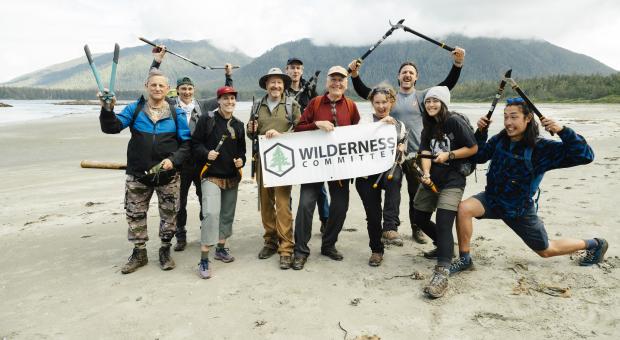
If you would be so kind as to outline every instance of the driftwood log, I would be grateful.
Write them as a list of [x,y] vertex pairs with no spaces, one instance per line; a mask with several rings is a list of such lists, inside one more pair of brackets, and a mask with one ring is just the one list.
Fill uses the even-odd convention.
[[126,169],[126,163],[115,162],[97,161],[86,160],[82,160],[80,164],[82,168],[88,168],[107,169],[122,170]]

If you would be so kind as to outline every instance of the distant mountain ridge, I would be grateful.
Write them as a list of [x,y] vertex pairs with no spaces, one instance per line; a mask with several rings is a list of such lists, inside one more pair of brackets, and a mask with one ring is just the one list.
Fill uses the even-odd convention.
[[[461,46],[467,50],[465,64],[459,82],[498,80],[505,70],[512,67],[514,79],[522,79],[555,75],[588,75],[592,74],[609,75],[617,71],[586,55],[575,53],[545,41],[490,38],[470,38],[460,35],[450,35],[444,39],[448,44]],[[316,46],[308,38],[278,45],[254,59],[242,53],[219,50],[206,40],[193,41],[158,40],[174,51],[204,65],[222,65],[227,62],[243,66],[232,75],[236,86],[241,91],[259,91],[258,80],[271,67],[284,67],[287,59],[292,56],[300,57],[304,62],[306,76],[317,70],[322,70],[321,78],[330,66],[338,64],[344,66],[367,50],[368,46],[349,47],[345,46]],[[377,48],[366,60],[361,70],[362,79],[369,87],[384,80],[396,85],[396,76],[399,65],[406,60],[415,60],[420,74],[419,87],[433,85],[444,79],[453,63],[449,53],[427,42],[419,40],[393,43],[388,40]],[[2,85],[73,89],[94,89],[96,86],[85,57],[59,64],[21,76]],[[152,58],[150,46],[122,48],[118,71],[118,88],[128,90],[141,89]],[[198,89],[212,91],[224,82],[223,71],[206,71],[168,54],[160,68],[173,79],[186,74],[195,79]],[[111,61],[111,53],[96,55],[95,61],[106,82],[109,77]],[[319,88],[325,83],[320,80]]]

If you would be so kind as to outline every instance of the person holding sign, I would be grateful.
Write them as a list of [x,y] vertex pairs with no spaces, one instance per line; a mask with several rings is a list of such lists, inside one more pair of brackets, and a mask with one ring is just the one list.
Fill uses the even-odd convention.
[[[308,104],[298,124],[294,131],[307,131],[319,129],[325,132],[331,132],[338,126],[357,125],[360,117],[356,104],[344,95],[347,88],[348,74],[347,70],[341,66],[333,66],[328,70],[326,86],[327,90],[326,94],[313,98]],[[301,184],[300,199],[295,222],[295,256],[292,269],[302,270],[310,253],[308,246],[311,235],[314,210],[323,182]],[[349,201],[349,180],[338,180],[327,183],[332,201],[329,210],[329,218],[322,239],[321,254],[340,262],[344,256],[334,247],[345,220]]]
[[[390,111],[396,100],[396,92],[390,85],[381,85],[372,89],[369,95],[374,111],[373,120],[396,125],[398,142],[395,164],[388,170],[382,173],[357,178],[355,184],[363,204],[366,215],[368,235],[370,240],[369,244],[372,253],[368,262],[370,266],[376,267],[382,263],[384,251],[384,245],[381,239],[382,230],[395,230],[400,223],[399,212],[401,196],[402,172],[400,165],[405,156],[407,141],[407,132],[404,124],[390,116]],[[381,206],[382,196],[382,190],[385,190],[385,201],[383,207]],[[383,227],[380,223],[383,217]]]

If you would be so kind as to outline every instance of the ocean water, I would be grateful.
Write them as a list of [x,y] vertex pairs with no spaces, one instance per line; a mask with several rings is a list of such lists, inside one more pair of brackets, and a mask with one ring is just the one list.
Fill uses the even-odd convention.
[[[0,125],[18,124],[34,120],[46,120],[66,116],[99,115],[100,106],[88,105],[55,105],[63,100],[0,100],[1,102],[14,106],[9,108],[0,108]],[[616,121],[620,115],[620,104],[550,104],[542,103],[536,105],[542,113],[574,128],[585,133],[600,129],[600,125],[610,121]],[[491,103],[454,103],[449,106],[451,110],[460,112],[468,116],[475,129],[477,119],[488,112]],[[248,121],[250,114],[251,102],[238,102],[235,115],[242,121]],[[491,127],[490,133],[498,132],[502,127],[502,116],[503,104],[499,103],[494,113],[493,118],[495,122]],[[357,102],[364,123],[371,121],[372,110],[369,101]],[[125,105],[117,105],[114,112],[120,112]]]

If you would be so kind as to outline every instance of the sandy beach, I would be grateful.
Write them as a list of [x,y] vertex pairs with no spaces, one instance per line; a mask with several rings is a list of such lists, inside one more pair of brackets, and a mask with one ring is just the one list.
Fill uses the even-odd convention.
[[[241,184],[233,232],[229,245],[236,261],[229,264],[214,262],[214,278],[202,281],[196,274],[199,252],[198,201],[192,193],[188,213],[189,246],[184,252],[172,254],[177,268],[166,273],[158,268],[157,203],[153,198],[148,217],[151,240],[147,245],[150,263],[131,275],[122,275],[119,270],[131,253],[123,207],[124,171],[79,168],[81,159],[124,161],[128,132],[113,136],[101,134],[97,116],[62,117],[0,126],[0,155],[3,180],[0,194],[0,339],[352,339],[366,335],[376,335],[383,339],[585,339],[620,339],[620,244],[618,204],[620,196],[620,107],[615,105],[616,115],[599,116],[594,108],[578,114],[571,111],[558,116],[562,122],[586,127],[581,132],[593,147],[597,158],[591,165],[548,172],[543,181],[539,213],[544,220],[550,237],[606,238],[610,244],[606,262],[594,267],[579,267],[573,257],[540,258],[500,221],[475,221],[472,255],[477,269],[451,278],[448,294],[439,300],[427,300],[422,291],[435,263],[421,256],[433,246],[413,243],[407,212],[407,195],[403,187],[400,230],[405,239],[405,246],[387,248],[383,264],[376,269],[366,265],[370,254],[364,211],[358,195],[352,186],[349,213],[337,246],[346,258],[338,263],[320,255],[319,221],[315,215],[310,259],[303,271],[279,270],[277,256],[261,261],[256,256],[262,246],[262,228],[256,206],[256,185],[247,177]],[[480,165],[476,177],[469,176],[465,197],[483,190],[486,165]],[[297,206],[299,187],[294,188],[293,207]],[[495,125],[502,123],[498,112]]]

